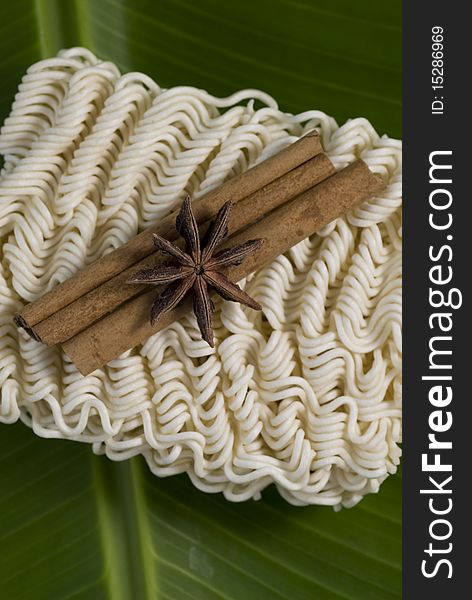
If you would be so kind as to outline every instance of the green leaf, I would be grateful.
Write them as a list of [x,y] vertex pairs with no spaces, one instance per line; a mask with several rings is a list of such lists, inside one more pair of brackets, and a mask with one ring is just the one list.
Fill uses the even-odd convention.
[[100,56],[114,61],[123,71],[140,70],[155,78],[161,86],[192,85],[206,89],[215,95],[226,95],[245,87],[261,89],[273,95],[284,111],[299,112],[314,108],[325,111],[342,123],[348,118],[362,116],[370,120],[380,133],[401,137],[401,1],[390,2],[339,0],[241,0],[236,3],[217,0],[68,0],[16,0],[2,3],[0,10],[3,87],[0,100],[2,114],[6,113],[20,75],[29,64],[40,57],[53,55],[62,47],[84,45]]
[[0,469],[2,484],[0,503],[0,546],[3,552],[0,567],[1,598],[45,600],[85,599],[96,600],[166,599],[191,600],[220,598],[279,599],[392,599],[400,597],[399,583],[401,543],[400,476],[389,477],[379,495],[367,497],[356,508],[338,513],[323,507],[298,508],[289,505],[270,489],[259,502],[231,504],[222,497],[197,492],[185,476],[162,479],[154,477],[139,459],[116,464],[103,457],[92,456],[88,447],[63,441],[41,440],[21,424],[0,426]]
[[[285,503],[272,488],[264,492],[262,501],[231,505],[223,497],[198,492],[185,476],[158,480],[138,458],[120,464],[93,455],[86,445],[38,438],[22,424],[0,426],[0,598],[30,600],[132,600],[257,599],[385,600],[401,598],[401,475],[388,478],[378,495],[368,497],[353,509],[336,513],[325,507],[296,508]],[[380,132],[400,136],[401,66],[400,2],[333,0],[241,0],[237,2],[174,0],[17,0],[0,4],[2,90],[0,94],[0,115],[5,118],[22,74],[30,63],[71,45],[85,45],[95,53],[116,62],[122,70],[143,70],[165,87],[179,84],[194,85],[223,96],[243,87],[257,87],[274,95],[283,110],[294,112],[317,108],[335,116],[340,123],[349,117],[366,116]]]

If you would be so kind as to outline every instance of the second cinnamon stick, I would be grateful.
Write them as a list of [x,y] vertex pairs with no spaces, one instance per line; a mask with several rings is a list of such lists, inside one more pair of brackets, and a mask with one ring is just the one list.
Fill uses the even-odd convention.
[[[112,311],[116,309],[129,299],[148,290],[149,286],[126,285],[126,282],[136,271],[162,263],[165,259],[159,253],[155,252],[88,293],[31,328],[35,338],[49,345],[64,342]],[[229,225],[229,235],[257,221],[274,209],[333,174],[336,170],[330,160],[324,154],[320,154],[264,187],[234,205]],[[205,223],[201,228],[201,233],[205,232]]]

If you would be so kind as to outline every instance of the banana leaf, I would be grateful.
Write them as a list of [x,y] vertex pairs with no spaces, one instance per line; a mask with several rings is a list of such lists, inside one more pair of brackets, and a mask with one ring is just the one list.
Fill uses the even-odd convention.
[[[11,600],[132,600],[257,599],[385,600],[401,598],[401,474],[389,477],[377,495],[367,497],[357,507],[337,513],[326,507],[292,507],[272,489],[267,489],[261,501],[231,504],[222,497],[197,491],[184,475],[163,480],[152,476],[139,458],[118,464],[94,455],[88,447],[70,442],[38,439],[24,424],[0,425],[0,598]],[[123,71],[140,69],[156,79],[161,86],[194,85],[223,96],[243,87],[260,88],[274,95],[283,110],[294,112],[315,108],[331,113],[340,123],[351,116],[366,116],[380,133],[401,136],[401,6],[399,0],[383,4],[373,0],[270,0],[227,2],[212,0],[17,0],[0,4],[0,69],[3,84],[0,94],[0,117],[5,118],[20,78],[28,65],[65,47],[84,45],[100,56],[114,61]]]

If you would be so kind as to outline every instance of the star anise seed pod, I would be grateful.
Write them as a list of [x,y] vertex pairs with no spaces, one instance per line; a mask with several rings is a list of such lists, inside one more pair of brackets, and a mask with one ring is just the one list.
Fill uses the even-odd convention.
[[261,306],[237,285],[229,280],[223,272],[228,266],[240,264],[246,256],[257,250],[264,241],[260,239],[250,240],[243,244],[214,253],[218,245],[228,234],[228,222],[232,206],[231,202],[225,203],[210,226],[201,243],[197,222],[192,210],[190,199],[187,195],[176,220],[176,228],[184,240],[186,247],[185,252],[172,243],[154,233],[153,240],[156,248],[170,256],[177,263],[142,270],[134,275],[127,283],[163,285],[169,285],[152,303],[150,320],[153,326],[163,315],[177,306],[191,289],[193,293],[193,307],[203,339],[213,348],[212,316],[214,306],[210,296],[210,289],[215,290],[223,299],[241,303],[257,310],[261,310]]

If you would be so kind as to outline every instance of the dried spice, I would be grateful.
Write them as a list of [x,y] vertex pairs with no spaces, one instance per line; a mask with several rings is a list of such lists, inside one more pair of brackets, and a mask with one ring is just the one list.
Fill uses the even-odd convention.
[[[252,253],[239,265],[229,266],[225,272],[232,281],[239,281],[268,263],[308,236],[314,233],[336,218],[344,214],[384,188],[383,179],[372,173],[364,161],[358,160],[345,168],[241,229],[233,228],[233,216],[230,221],[229,229],[234,246],[258,238],[264,238],[264,244],[256,251]],[[82,374],[86,375],[101,367],[127,350],[144,341],[149,337],[185,314],[187,302],[167,312],[157,325],[152,326],[147,316],[155,297],[155,291],[151,289],[119,307],[62,343],[63,350],[74,363]],[[153,265],[137,266],[121,281],[122,285],[139,270]]]
[[156,248],[170,256],[177,263],[140,270],[127,282],[137,284],[169,285],[152,303],[150,319],[152,325],[156,324],[163,315],[177,306],[191,289],[193,294],[193,307],[203,339],[213,348],[213,339],[212,316],[214,306],[210,296],[210,290],[216,291],[223,299],[241,303],[256,310],[261,310],[261,306],[235,283],[231,282],[224,273],[228,266],[241,264],[245,257],[258,249],[262,245],[263,239],[250,240],[238,246],[228,248],[214,254],[217,247],[228,233],[228,222],[232,206],[232,202],[225,203],[210,226],[203,240],[201,242],[197,222],[193,213],[190,198],[186,197],[176,220],[176,229],[185,241],[186,253],[171,242],[156,234],[152,235]]
[[[175,229],[176,214],[172,212],[119,247],[102,257],[21,309],[16,323],[37,339],[48,345],[63,343],[88,329],[96,341],[94,330],[98,323],[104,324],[113,315],[120,314],[125,302],[128,310],[136,306],[135,315],[142,315],[142,307],[136,305],[147,286],[125,285],[126,281],[138,271],[155,265],[155,248],[151,234],[156,233],[173,242],[178,235]],[[270,212],[335,173],[334,166],[322,151],[320,138],[314,129],[295,142],[244,172],[203,194],[192,206],[200,227],[215,218],[219,210],[227,200],[231,200],[234,204],[229,223],[229,236],[258,221]],[[105,326],[105,337],[110,338],[106,345],[110,349],[117,336]],[[254,235],[249,237],[265,237],[265,230],[263,235]]]

